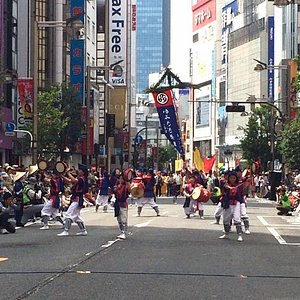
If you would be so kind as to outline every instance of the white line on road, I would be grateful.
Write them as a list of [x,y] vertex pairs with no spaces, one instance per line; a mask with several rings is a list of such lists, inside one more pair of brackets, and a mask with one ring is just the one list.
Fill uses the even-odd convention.
[[263,225],[268,226],[269,226],[269,223],[264,219],[265,218],[261,216],[257,216],[257,217]]
[[281,245],[286,245],[287,243],[275,229],[271,227],[267,227],[267,228],[270,232],[276,239]]
[[[278,233],[276,229],[272,228],[275,227],[281,227],[282,230],[282,227],[288,228],[293,227],[294,230],[296,225],[284,224],[269,224],[265,219],[265,217],[270,217],[272,216],[267,216],[261,217],[263,216],[257,216],[257,217],[263,225],[265,225],[269,231],[281,245],[298,246],[300,246],[300,243],[289,243],[284,240],[282,236]],[[274,227],[271,227],[272,226]]]
[[134,227],[138,227],[139,228],[148,226],[153,220],[149,220],[149,221],[142,223],[134,225]]
[[109,241],[105,244],[100,246],[102,247],[100,248],[107,248],[111,246],[116,242],[120,240],[118,239],[117,239],[113,241]]

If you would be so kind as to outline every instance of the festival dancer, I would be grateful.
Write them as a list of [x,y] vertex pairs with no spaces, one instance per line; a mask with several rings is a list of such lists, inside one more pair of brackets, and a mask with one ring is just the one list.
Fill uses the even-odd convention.
[[108,202],[110,195],[110,180],[109,175],[107,171],[104,171],[102,176],[99,178],[98,182],[98,186],[99,190],[96,199],[96,206],[95,211],[98,212],[99,207],[102,206],[103,206],[103,212],[107,213],[108,203]]
[[50,179],[45,178],[44,181],[48,181],[50,185],[50,194],[49,198],[45,203],[43,208],[41,212],[42,221],[44,226],[39,229],[44,230],[48,230],[49,228],[48,222],[50,218],[51,217],[52,217],[56,220],[62,224],[64,224],[63,220],[62,219],[60,215],[59,217],[59,211],[61,199],[60,197],[64,191],[64,186],[62,177],[55,173],[53,173]]
[[128,206],[127,199],[130,193],[127,185],[123,177],[124,176],[120,176],[116,183],[115,187],[114,188],[114,192],[116,200],[114,204],[115,217],[117,217],[118,225],[119,223],[120,233],[117,237],[117,238],[122,239],[126,239],[126,235],[128,234]]
[[228,183],[224,185],[223,191],[222,202],[222,208],[224,209],[223,214],[224,234],[218,238],[223,239],[228,239],[230,230],[230,223],[233,218],[234,225],[236,226],[236,230],[238,235],[238,241],[243,241],[242,233],[241,216],[241,205],[244,201],[244,199],[241,185],[239,184],[236,172],[233,171],[228,174]]
[[80,214],[81,210],[84,206],[84,194],[88,192],[88,182],[87,178],[88,174],[87,166],[79,164],[78,173],[77,178],[73,177],[70,172],[66,172],[68,177],[63,176],[65,180],[73,183],[71,199],[71,204],[68,209],[65,216],[64,227],[64,231],[57,236],[69,236],[69,230],[71,226],[72,222],[76,222],[80,230],[76,235],[85,236],[87,235],[87,231],[84,224],[84,221]]
[[186,184],[185,185],[183,192],[183,193],[186,197],[185,201],[183,206],[186,217],[184,218],[190,219],[190,216],[193,212],[194,214],[194,201],[191,197],[192,194],[194,190],[196,182],[195,179],[194,175],[190,175],[192,176],[188,179],[188,183]]
[[153,169],[149,169],[146,175],[143,176],[143,181],[145,188],[144,192],[144,196],[138,200],[138,216],[140,216],[142,211],[142,209],[145,204],[149,204],[155,211],[158,217],[159,215],[160,217],[160,213],[157,205],[154,199],[155,199],[154,187],[156,183],[156,181],[154,177]]
[[245,234],[250,234],[250,225],[249,218],[247,212],[247,194],[248,196],[250,192],[251,182],[251,177],[249,173],[247,176],[247,172],[244,177],[239,167],[237,167],[236,170],[237,175],[239,182],[240,186],[241,184],[244,200],[243,204],[242,202],[241,205],[241,219],[242,223],[244,226],[245,230]]

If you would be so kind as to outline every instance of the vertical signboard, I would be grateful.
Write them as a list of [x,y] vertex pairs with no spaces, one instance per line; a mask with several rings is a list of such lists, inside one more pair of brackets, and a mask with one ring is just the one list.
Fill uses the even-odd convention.
[[80,20],[84,23],[84,19],[85,5],[85,1],[83,0],[70,0],[70,7],[71,17],[80,16]]
[[78,100],[82,103],[83,103],[84,95],[84,73],[85,75],[84,68],[84,40],[71,40],[71,48],[70,69],[70,80],[71,84],[73,87],[78,93]]
[[[71,84],[78,93],[78,102],[79,100],[82,104],[84,100],[84,80],[85,72],[84,67],[85,57],[84,40],[79,40],[71,40],[70,68],[70,80]],[[70,0],[70,9],[71,17],[79,16],[84,25],[85,1],[83,0]]]
[[126,86],[126,57],[127,23],[127,1],[123,0],[109,0],[109,38],[110,36],[109,45],[109,64],[113,66],[112,71],[110,74],[110,80],[114,86]]
[[[268,65],[274,65],[274,18],[275,17],[272,16],[268,17]],[[270,68],[269,70],[268,68],[268,95],[269,99],[273,99],[274,97],[274,69]]]

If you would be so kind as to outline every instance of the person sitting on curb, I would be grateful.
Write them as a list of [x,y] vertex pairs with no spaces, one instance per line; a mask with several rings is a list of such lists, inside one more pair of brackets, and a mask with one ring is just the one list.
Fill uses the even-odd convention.
[[276,208],[278,211],[277,215],[291,215],[292,213],[292,209],[289,197],[285,187],[281,187],[279,191],[279,202]]
[[13,215],[13,211],[14,207],[13,198],[12,194],[9,192],[5,192],[3,195],[2,200],[0,203],[0,228],[3,234],[4,233],[15,233],[16,229],[15,228],[15,221],[11,219],[11,215]]

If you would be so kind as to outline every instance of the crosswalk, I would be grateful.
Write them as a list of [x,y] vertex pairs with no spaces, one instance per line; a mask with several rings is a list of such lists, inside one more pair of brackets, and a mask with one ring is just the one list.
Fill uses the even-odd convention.
[[262,223],[278,242],[280,245],[295,246],[300,247],[300,218],[292,216],[282,216],[266,215],[261,216],[257,216],[258,220]]

